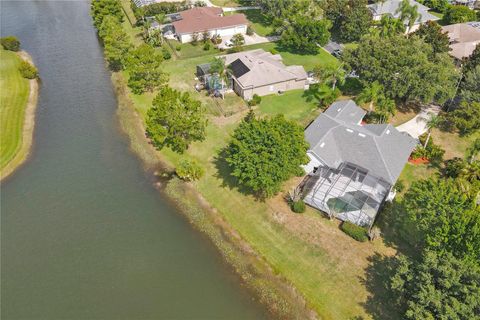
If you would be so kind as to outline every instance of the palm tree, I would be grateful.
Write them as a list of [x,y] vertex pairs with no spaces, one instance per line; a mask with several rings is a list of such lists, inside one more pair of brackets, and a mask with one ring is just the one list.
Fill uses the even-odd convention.
[[410,30],[418,19],[422,17],[421,16],[418,12],[418,6],[416,5],[411,6],[409,0],[402,0],[402,1],[397,9],[395,13],[400,13],[399,19],[403,22],[407,22],[407,34],[408,34]]
[[374,82],[364,88],[360,94],[357,99],[359,103],[369,103],[369,111],[372,112],[373,110],[373,105],[378,103],[378,101],[381,95],[383,90],[383,86],[377,81],[374,81]]
[[[228,81],[228,69],[226,65],[225,64],[225,60],[221,58],[214,58],[214,59],[210,66],[210,72],[213,74],[217,74],[221,82],[222,90],[225,86],[225,82]],[[223,93],[223,89],[222,92],[222,98],[224,97]]]
[[424,148],[426,148],[430,139],[432,129],[437,128],[441,123],[441,117],[433,113],[429,113],[429,117],[423,120],[427,122],[426,123],[427,133],[428,131],[427,137],[424,144]]
[[381,94],[378,100],[376,108],[377,112],[381,115],[381,123],[386,123],[388,120],[390,115],[394,116],[396,112],[396,108],[395,101],[386,97],[382,95]]
[[392,17],[388,15],[384,15],[381,19],[380,24],[380,36],[385,37],[390,37],[396,34],[405,32],[405,26],[403,22],[399,19]]
[[471,165],[475,160],[476,156],[480,153],[480,138],[477,138],[473,143],[468,150],[469,162]]
[[324,66],[320,65],[315,67],[313,72],[315,77],[320,81],[326,83],[332,83],[332,90],[335,90],[337,83],[342,84],[345,82],[346,74],[345,70],[343,68],[343,64],[338,67],[328,65]]

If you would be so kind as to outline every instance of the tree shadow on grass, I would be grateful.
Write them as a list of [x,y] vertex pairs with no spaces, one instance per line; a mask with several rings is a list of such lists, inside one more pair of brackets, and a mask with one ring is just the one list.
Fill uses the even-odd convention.
[[319,90],[320,84],[316,83],[317,84],[311,84],[308,89],[303,92],[302,96],[308,103],[315,101],[318,105],[319,107],[321,99],[321,95]]
[[374,319],[383,320],[387,320],[402,319],[401,312],[397,305],[394,297],[390,288],[390,280],[396,270],[396,258],[393,256],[385,256],[377,253],[368,258],[370,264],[366,271],[365,279],[361,279],[362,284],[364,285],[371,294],[367,299],[367,301],[362,305],[366,310]]

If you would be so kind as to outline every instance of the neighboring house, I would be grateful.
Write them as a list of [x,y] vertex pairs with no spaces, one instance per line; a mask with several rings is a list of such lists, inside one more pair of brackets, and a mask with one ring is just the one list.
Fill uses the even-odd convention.
[[163,2],[167,2],[182,3],[182,1],[180,0],[133,0],[133,2],[137,7],[141,7],[157,3]]
[[[372,12],[374,21],[379,21],[383,15],[389,15],[395,18],[399,18],[400,16],[399,8],[402,1],[400,0],[389,0],[385,1],[381,1],[368,5],[368,7]],[[420,15],[413,27],[408,30],[408,32],[413,32],[417,30],[421,24],[425,23],[428,21],[435,21],[440,19],[440,18],[428,12],[431,9],[413,0],[410,0],[410,5],[417,5],[417,10]],[[409,24],[406,20],[404,24]]]
[[470,56],[473,52],[477,45],[480,44],[480,22],[471,22],[469,23],[462,23],[450,25],[442,27],[443,31],[448,33],[450,40],[450,54],[457,59],[461,60]]
[[[274,55],[261,49],[254,50],[230,54],[220,57],[225,60],[225,64],[228,68],[231,79],[231,83],[226,85],[246,100],[250,100],[254,94],[261,96],[297,89],[308,89],[307,73],[302,66],[285,66],[279,54]],[[205,79],[209,72],[209,65],[201,65],[197,67],[197,76]]]
[[449,3],[455,5],[464,5],[472,9],[473,9],[477,6],[475,5],[479,2],[476,0],[449,0]]
[[366,113],[351,100],[334,102],[330,107],[310,124],[305,131],[305,137],[311,146],[307,153],[311,161],[304,168],[308,175],[300,186],[303,194],[305,203],[322,211],[331,216],[363,226],[371,227],[380,207],[387,197],[394,197],[392,189],[417,142],[407,134],[399,132],[396,128],[389,124],[362,124],[362,120]]
[[210,36],[232,36],[235,34],[246,34],[248,22],[244,14],[235,14],[224,16],[222,8],[214,7],[196,7],[191,9],[180,12],[171,17],[175,17],[172,25],[175,33],[179,41],[183,43],[190,42],[192,41],[192,35],[196,33],[201,37],[203,32],[208,32]]

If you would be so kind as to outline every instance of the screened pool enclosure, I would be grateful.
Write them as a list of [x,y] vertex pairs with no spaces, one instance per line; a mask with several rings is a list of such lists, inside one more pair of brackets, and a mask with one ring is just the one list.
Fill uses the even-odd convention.
[[349,221],[361,226],[370,227],[373,223],[382,203],[390,192],[391,185],[382,179],[368,173],[368,171],[350,163],[342,163],[337,170],[326,166],[320,166],[313,172],[307,176],[300,186],[301,191],[304,197],[305,203],[326,213],[331,217],[334,217],[344,221]]

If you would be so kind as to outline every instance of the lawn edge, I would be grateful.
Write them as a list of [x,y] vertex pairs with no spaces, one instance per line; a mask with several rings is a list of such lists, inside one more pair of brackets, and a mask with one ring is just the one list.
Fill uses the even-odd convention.
[[[2,181],[6,178],[11,175],[25,163],[31,153],[33,142],[33,136],[35,125],[35,118],[38,99],[39,83],[39,79],[31,79],[29,82],[29,94],[27,103],[25,108],[24,121],[22,130],[21,145],[19,150],[9,162],[1,169],[0,176],[0,181]],[[20,51],[15,53],[23,60],[28,62],[33,65],[34,65],[32,58],[26,51]]]
[[[161,192],[167,196],[194,228],[202,232],[212,243],[216,247],[226,263],[231,267],[240,278],[243,284],[252,292],[255,299],[266,306],[276,319],[318,319],[316,312],[309,308],[302,294],[282,276],[275,274],[270,266],[235,230],[223,217],[216,208],[212,207],[202,195],[192,184],[173,178],[167,183],[162,185]],[[142,160],[146,170],[152,170],[156,176],[172,175],[174,169],[148,141],[145,136],[144,124],[128,94],[125,80],[120,73],[113,73],[111,79],[117,98],[117,114],[121,129],[128,137],[131,150]]]

